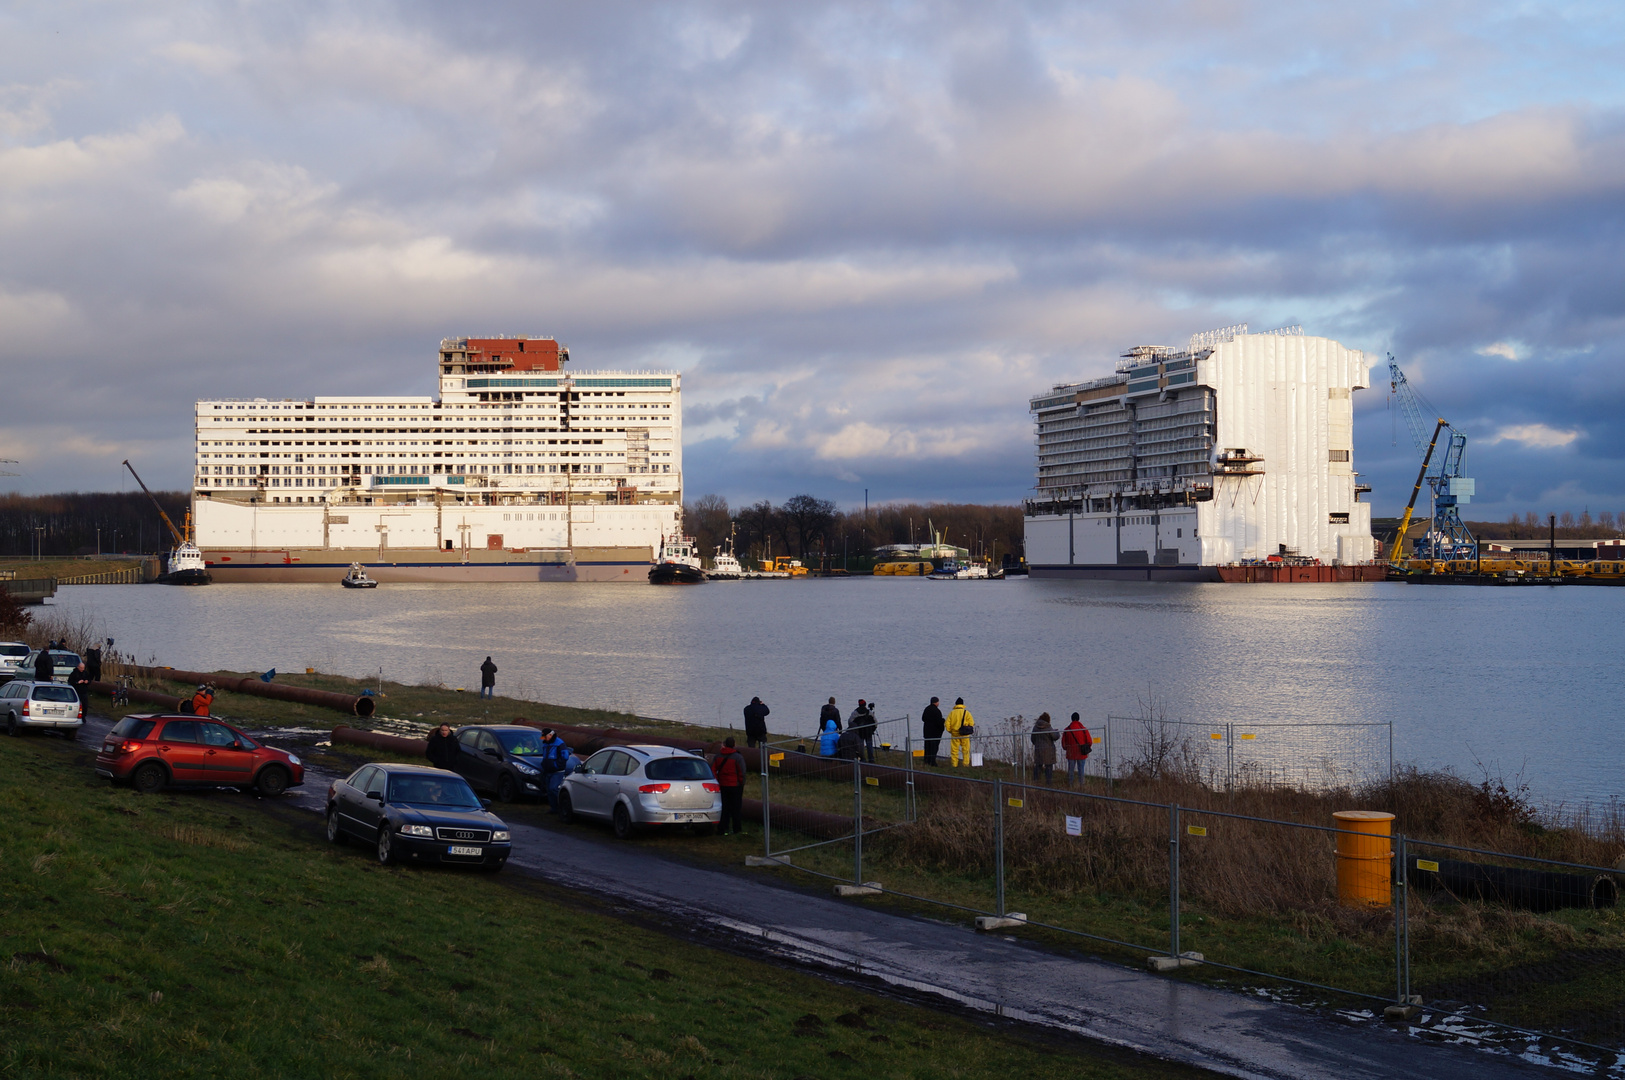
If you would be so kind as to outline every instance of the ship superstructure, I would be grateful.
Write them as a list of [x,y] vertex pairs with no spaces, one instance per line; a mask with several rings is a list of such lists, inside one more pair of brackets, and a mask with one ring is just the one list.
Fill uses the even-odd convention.
[[216,581],[337,581],[352,563],[362,562],[378,581],[643,580],[662,536],[681,529],[681,376],[671,371],[570,371],[568,350],[550,337],[445,338],[439,346],[438,395],[203,400],[196,404],[197,467],[193,500],[197,539]]
[[1174,580],[1219,580],[1224,567],[1258,565],[1362,567],[1373,560],[1369,505],[1359,501],[1365,489],[1353,467],[1352,393],[1370,385],[1365,354],[1325,338],[1304,336],[1298,326],[1254,334],[1244,324],[1193,336],[1185,347],[1141,346],[1127,352],[1109,377],[1056,386],[1029,401],[1037,431],[1037,484],[1025,507],[1026,557],[1033,576]]

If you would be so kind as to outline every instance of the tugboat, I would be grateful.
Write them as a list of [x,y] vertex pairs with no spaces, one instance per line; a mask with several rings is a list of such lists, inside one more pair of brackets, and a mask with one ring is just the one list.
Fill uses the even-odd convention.
[[943,560],[941,567],[928,575],[930,580],[956,580],[989,579],[988,568],[982,564],[963,562],[952,559]]
[[379,583],[366,574],[361,563],[357,562],[351,564],[347,573],[341,581],[343,587],[353,589],[368,589],[377,588]]
[[[178,529],[141,479],[129,462],[125,460],[123,464],[131,473],[143,491],[153,503],[163,522],[169,529],[176,543],[168,557],[165,571],[156,578],[157,583],[176,585],[206,585],[211,583],[212,579],[201,551],[193,541]],[[188,515],[187,523],[189,535],[191,523]]]
[[648,573],[649,582],[656,585],[705,583],[709,578],[701,567],[699,558],[694,552],[694,542],[692,538],[679,535],[663,538],[659,557]]

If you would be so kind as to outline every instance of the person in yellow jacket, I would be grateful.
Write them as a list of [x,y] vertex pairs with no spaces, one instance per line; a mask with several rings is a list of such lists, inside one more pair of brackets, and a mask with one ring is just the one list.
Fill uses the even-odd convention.
[[945,719],[944,727],[950,736],[950,758],[952,767],[958,768],[962,758],[966,766],[971,765],[971,737],[974,732],[974,718],[965,705],[962,697],[956,699],[955,705]]

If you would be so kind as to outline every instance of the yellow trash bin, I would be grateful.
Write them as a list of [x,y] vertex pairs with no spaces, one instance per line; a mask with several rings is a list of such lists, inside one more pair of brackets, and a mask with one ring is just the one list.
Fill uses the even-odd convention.
[[1386,907],[1392,903],[1392,851],[1390,837],[1394,814],[1377,811],[1340,811],[1333,814],[1337,835],[1337,882],[1339,903],[1350,906]]

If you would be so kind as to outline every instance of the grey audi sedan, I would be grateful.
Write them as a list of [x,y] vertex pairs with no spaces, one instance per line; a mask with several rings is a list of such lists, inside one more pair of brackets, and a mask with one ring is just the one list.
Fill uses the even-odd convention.
[[587,759],[579,769],[565,778],[560,794],[559,815],[566,824],[578,816],[610,821],[618,838],[626,839],[638,827],[662,825],[715,826],[721,815],[721,790],[706,760],[688,752],[664,746],[630,745],[604,748]]

